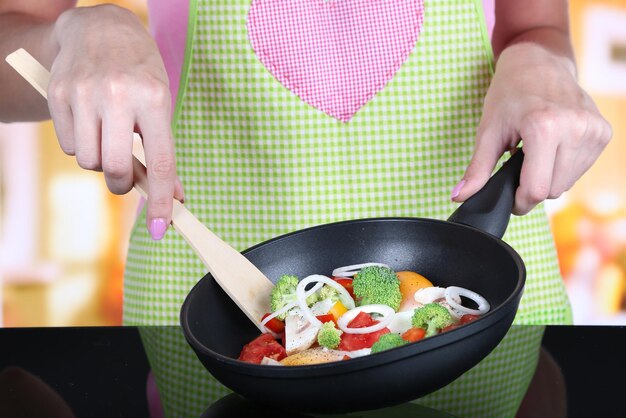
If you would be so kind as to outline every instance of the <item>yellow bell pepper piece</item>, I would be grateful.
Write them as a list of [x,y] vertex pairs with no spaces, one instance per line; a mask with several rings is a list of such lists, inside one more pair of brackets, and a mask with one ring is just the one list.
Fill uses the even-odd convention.
[[333,315],[335,322],[344,314],[349,310],[339,301],[337,301],[331,308],[328,312],[328,313]]

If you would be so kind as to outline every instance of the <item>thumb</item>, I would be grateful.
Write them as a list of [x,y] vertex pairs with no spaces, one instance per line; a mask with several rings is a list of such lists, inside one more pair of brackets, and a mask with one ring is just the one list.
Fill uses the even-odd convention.
[[505,148],[499,139],[486,132],[481,134],[477,138],[474,153],[463,177],[452,190],[451,195],[451,200],[457,202],[463,202],[472,196],[482,188],[489,179],[497,162],[504,152]]

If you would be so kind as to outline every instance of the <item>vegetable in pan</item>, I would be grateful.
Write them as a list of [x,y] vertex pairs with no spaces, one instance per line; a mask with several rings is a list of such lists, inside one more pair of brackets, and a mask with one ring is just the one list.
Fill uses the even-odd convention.
[[357,273],[353,280],[353,290],[358,305],[384,304],[389,306],[398,311],[402,297],[400,290],[400,282],[396,274],[392,269],[382,266],[367,266]]
[[371,348],[371,353],[375,353],[398,347],[402,346],[408,343],[408,341],[404,340],[402,336],[394,333],[389,333],[381,336],[376,343],[373,344]]
[[341,341],[341,336],[343,332],[335,327],[335,323],[331,321],[325,323],[321,326],[317,336],[317,340],[319,345],[330,349],[336,349],[339,345]]
[[448,309],[437,303],[430,303],[415,310],[412,317],[412,325],[416,328],[421,328],[426,330],[425,337],[428,337],[437,334],[442,329],[453,324],[455,321]]
[[[299,280],[297,276],[289,275],[284,275],[279,278],[272,290],[270,297],[270,308],[273,313],[280,310],[286,306],[295,303],[296,299],[296,290]],[[277,319],[281,320],[285,320],[288,311],[286,311],[276,316]],[[310,298],[309,302],[312,303],[316,301],[316,296],[314,293]]]
[[[403,346],[453,329],[478,318],[490,309],[488,302],[481,296],[470,290],[452,286],[445,288],[434,286],[429,280],[415,272],[405,271],[396,273],[389,266],[379,263],[365,263],[338,268],[333,271],[332,277],[313,275],[300,280],[296,276],[283,275],[276,283],[271,293],[269,305],[271,312],[263,316],[261,323],[268,331],[245,346],[240,355],[240,360],[258,364],[282,366],[294,366],[346,360]],[[476,310],[463,305],[461,296],[474,301]]]

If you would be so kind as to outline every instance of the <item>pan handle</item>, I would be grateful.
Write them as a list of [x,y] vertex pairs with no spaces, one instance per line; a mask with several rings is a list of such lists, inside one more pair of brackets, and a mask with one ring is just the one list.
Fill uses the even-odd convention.
[[524,155],[520,147],[489,180],[485,186],[456,209],[448,219],[448,221],[471,226],[477,228],[502,239],[508,225],[514,203],[515,193],[518,186]]

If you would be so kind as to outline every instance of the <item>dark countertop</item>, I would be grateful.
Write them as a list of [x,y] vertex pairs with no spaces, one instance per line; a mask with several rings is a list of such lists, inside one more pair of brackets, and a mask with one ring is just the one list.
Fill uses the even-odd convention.
[[[0,329],[0,416],[8,418],[17,417],[62,417],[69,407],[76,417],[149,417],[146,396],[146,387],[149,365],[136,327],[94,327],[90,328],[40,328]],[[622,381],[626,373],[626,327],[549,326],[545,333],[543,344],[559,366],[566,382],[568,417],[625,417],[626,409],[623,402],[626,386]],[[208,406],[206,416],[260,417],[269,416],[276,418],[288,416],[274,411],[262,411],[232,394]],[[349,417],[431,417],[444,416],[410,403],[396,407],[365,413],[350,414]],[[59,396],[48,397],[54,390]],[[39,379],[29,379],[33,375]]]

